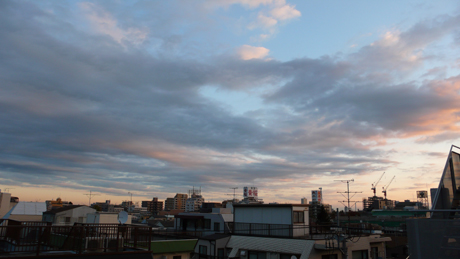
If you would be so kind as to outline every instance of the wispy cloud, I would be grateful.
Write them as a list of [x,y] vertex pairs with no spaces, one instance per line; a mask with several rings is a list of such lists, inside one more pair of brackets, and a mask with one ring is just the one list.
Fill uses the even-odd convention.
[[121,28],[118,23],[116,19],[108,12],[101,7],[93,3],[87,2],[83,2],[78,4],[86,16],[92,27],[95,31],[99,33],[108,35],[114,39],[117,42],[122,45],[128,42],[135,45],[140,44],[146,40],[148,32],[145,28],[134,28],[136,27]]
[[269,51],[269,49],[262,47],[258,47],[247,45],[242,45],[237,51],[240,58],[244,60],[256,59],[260,59],[264,58],[268,55]]

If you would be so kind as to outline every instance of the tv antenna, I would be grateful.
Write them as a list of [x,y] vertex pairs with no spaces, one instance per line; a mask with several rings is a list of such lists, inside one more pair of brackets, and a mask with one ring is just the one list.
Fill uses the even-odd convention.
[[[347,199],[346,201],[338,201],[341,203],[345,206],[344,202],[347,202],[348,216],[348,226],[350,223],[350,202],[355,202],[355,204],[359,201],[351,201],[350,199],[354,197],[357,193],[363,193],[361,192],[350,192],[349,187],[350,182],[354,182],[354,179],[350,179],[352,180],[336,180],[334,181],[339,181],[343,183],[347,183],[347,191],[345,192],[337,192],[339,193]],[[350,197],[350,193],[354,194]],[[344,195],[345,193],[346,195],[346,196]]]
[[238,187],[232,187],[228,189],[233,189],[233,200],[235,200],[236,194],[236,189],[238,189]]
[[91,206],[91,200],[92,196],[99,196],[99,194],[92,194],[92,193],[91,189],[89,194],[83,194],[89,197],[89,206]]

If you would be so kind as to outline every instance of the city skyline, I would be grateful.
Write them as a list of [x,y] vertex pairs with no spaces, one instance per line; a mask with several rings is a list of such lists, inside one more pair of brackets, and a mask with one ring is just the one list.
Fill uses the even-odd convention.
[[371,3],[363,1],[218,0],[195,1],[125,1],[114,4],[101,1],[1,1],[0,6],[0,78],[0,189],[8,188],[24,202],[60,198],[83,204],[89,191],[96,193],[94,200],[120,202],[128,199],[130,193],[145,200],[154,197],[165,198],[201,185],[204,198],[218,201],[230,198],[235,187],[256,186],[265,202],[298,203],[303,196],[311,200],[311,191],[323,187],[325,202],[339,208],[346,185],[335,180],[355,179],[350,189],[362,193],[354,197],[359,200],[372,196],[371,185],[385,172],[376,190],[378,196],[383,196],[382,189],[395,176],[387,195],[392,200],[415,199],[415,192],[437,187],[451,145],[460,145],[459,124],[460,104],[460,3],[454,0]]

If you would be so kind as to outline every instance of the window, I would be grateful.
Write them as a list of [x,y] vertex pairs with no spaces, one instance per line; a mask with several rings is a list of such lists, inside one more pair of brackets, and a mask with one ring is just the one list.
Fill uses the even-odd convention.
[[224,249],[223,248],[219,248],[217,254],[218,252],[218,259],[224,259],[225,255],[224,257]]
[[199,254],[202,255],[207,255],[207,246],[200,245],[199,248]]
[[352,259],[368,259],[368,250],[358,250],[356,251],[352,251]]
[[280,259],[291,259],[292,257],[293,256],[294,256],[298,259],[300,258],[300,255],[298,254],[280,254]]
[[220,232],[220,223],[219,222],[215,222],[214,225],[214,231],[219,232]]
[[65,221],[66,223],[70,223],[71,221],[71,217],[65,217]]
[[266,259],[266,252],[249,251],[249,257],[247,258],[252,259]]
[[338,255],[336,254],[330,254],[326,255],[322,255],[321,259],[338,259]]
[[378,247],[371,247],[371,259],[378,259]]
[[173,256],[173,259],[181,259],[181,258],[180,254],[179,256]]
[[204,222],[204,229],[211,229],[211,220],[209,219],[205,219]]
[[294,215],[293,222],[294,223],[304,223],[304,211],[293,211],[293,217]]

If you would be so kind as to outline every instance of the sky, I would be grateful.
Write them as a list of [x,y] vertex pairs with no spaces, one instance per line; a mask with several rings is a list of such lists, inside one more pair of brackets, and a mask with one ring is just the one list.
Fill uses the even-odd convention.
[[217,202],[232,198],[234,186],[238,198],[242,198],[243,186],[256,186],[264,202],[297,203],[304,197],[311,201],[311,191],[322,187],[324,202],[340,208],[347,185],[339,180],[351,180],[350,191],[357,192],[351,200],[359,201],[372,195],[371,186],[382,176],[376,195],[395,177],[388,189],[388,199],[416,200],[416,191],[437,187],[451,145],[460,145],[460,2],[453,0],[432,1],[248,0],[145,1],[4,1],[0,2],[0,188],[25,201],[43,201],[58,198],[87,205],[89,193],[95,194],[91,202],[110,200],[115,204],[131,198],[136,201],[168,198],[197,186],[207,201]]

